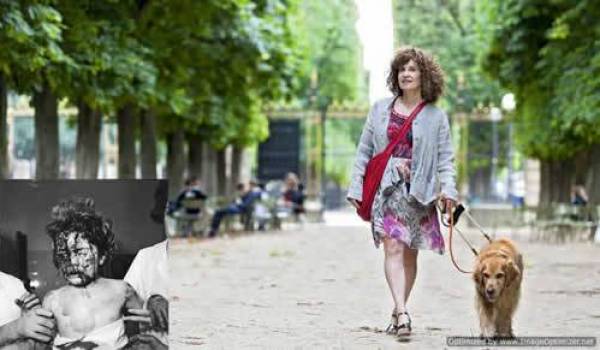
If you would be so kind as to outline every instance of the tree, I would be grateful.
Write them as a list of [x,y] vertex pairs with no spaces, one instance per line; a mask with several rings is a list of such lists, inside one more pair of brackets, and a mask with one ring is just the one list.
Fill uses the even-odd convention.
[[[42,70],[47,64],[68,61],[68,57],[64,55],[59,45],[62,38],[62,15],[45,1],[0,1],[0,179],[8,176],[8,167],[6,129],[6,103],[8,90],[12,89],[21,93],[38,91],[35,101],[48,107],[53,107],[52,94],[45,93],[43,89],[48,87],[52,83],[43,77]],[[40,177],[57,177],[58,165],[51,163],[57,159],[58,149],[58,139],[52,135],[46,134],[50,136],[47,143],[42,140],[36,142],[38,151],[36,157],[39,161],[41,171],[48,171],[47,175],[39,173]],[[39,109],[36,120],[43,125],[41,118],[43,114]],[[54,115],[50,111],[49,115],[52,122]],[[57,126],[51,130],[58,131]]]
[[[201,139],[205,143],[218,150],[223,150],[228,144],[250,145],[266,138],[268,129],[266,118],[262,112],[262,106],[268,101],[281,98],[291,86],[294,75],[294,54],[287,19],[290,2],[275,0],[250,2],[249,1],[208,1],[200,3],[192,1],[166,2],[156,1],[148,4],[141,19],[145,39],[156,52],[155,61],[159,71],[158,85],[160,86],[155,113],[161,119],[158,124],[160,134],[174,140],[172,133],[183,129],[190,138]],[[175,54],[172,50],[172,42],[180,43]],[[170,174],[169,178],[176,182],[175,177],[180,178],[181,174]],[[180,169],[177,165],[168,169]]]
[[[499,106],[503,91],[497,81],[490,79],[481,67],[481,63],[491,28],[482,14],[487,10],[482,1],[468,0],[438,0],[406,1],[394,0],[395,41],[397,46],[414,46],[422,48],[432,54],[444,70],[446,81],[444,94],[438,103],[441,108],[445,110],[453,122],[460,115],[467,116],[489,112],[489,106]],[[489,184],[492,149],[488,138],[480,137],[491,134],[490,123],[470,123],[466,121],[461,126],[460,139],[455,140],[459,146],[457,154],[463,161],[458,163],[458,185],[464,183],[467,177],[474,183]],[[505,164],[500,157],[500,166]],[[467,143],[460,140],[467,139]]]
[[298,87],[290,104],[304,108],[318,109],[322,122],[318,130],[314,130],[318,137],[311,138],[311,144],[307,145],[315,154],[320,150],[321,158],[314,161],[311,173],[316,175],[319,170],[323,176],[333,180],[339,185],[344,183],[344,178],[339,176],[340,170],[349,167],[349,163],[325,157],[327,149],[340,138],[346,139],[345,145],[352,145],[355,141],[345,128],[326,128],[330,123],[326,121],[329,110],[334,105],[350,104],[355,105],[364,105],[367,101],[367,91],[361,57],[362,52],[356,28],[357,10],[354,1],[346,0],[323,1],[309,0],[300,3],[297,12],[292,18],[296,40],[301,56],[300,65],[297,77]]
[[65,24],[63,47],[76,64],[71,67],[62,67],[62,88],[70,103],[78,107],[77,178],[96,178],[98,169],[99,147],[99,140],[103,114],[110,114],[116,111],[119,128],[119,176],[123,178],[135,178],[136,157],[134,145],[135,141],[134,126],[136,107],[147,102],[155,92],[156,70],[151,62],[151,52],[135,38],[135,18],[139,9],[137,3],[132,1],[83,1],[63,0],[57,2],[56,6],[63,15]]
[[577,163],[586,164],[581,159],[598,159],[597,151],[600,138],[600,119],[597,113],[600,102],[598,97],[600,64],[600,47],[597,43],[600,27],[595,19],[600,13],[600,4],[594,1],[555,1],[548,3],[538,0],[494,2],[490,2],[490,21],[499,28],[493,34],[484,67],[490,74],[515,93],[518,102],[517,107],[518,120],[516,132],[519,145],[527,155],[541,160],[542,169],[541,174],[542,189],[539,202],[546,205],[552,202],[567,202],[571,183],[585,180],[592,193],[590,198],[594,204],[600,202],[600,194],[597,189],[600,182],[600,170],[597,165],[577,167]]
[[366,96],[361,65],[361,56],[362,52],[355,26],[357,15],[356,6],[353,1],[346,0],[324,1],[311,0],[301,2],[298,13],[294,18],[299,44],[305,59],[299,78],[299,89],[298,98],[303,105],[310,106],[314,102],[316,107],[321,110],[326,109],[333,103],[364,101]]

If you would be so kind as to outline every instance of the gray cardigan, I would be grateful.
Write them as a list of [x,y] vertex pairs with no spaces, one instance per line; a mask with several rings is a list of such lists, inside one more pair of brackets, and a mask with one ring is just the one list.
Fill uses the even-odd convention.
[[[413,142],[410,195],[422,204],[427,205],[436,199],[440,192],[452,199],[457,200],[457,192],[455,182],[455,176],[454,155],[447,115],[434,105],[427,104],[415,119],[412,126]],[[388,144],[387,129],[393,98],[389,97],[375,102],[371,108],[364,126],[358,147],[347,197],[362,201],[362,194],[363,178],[368,161],[376,154],[384,150]]]

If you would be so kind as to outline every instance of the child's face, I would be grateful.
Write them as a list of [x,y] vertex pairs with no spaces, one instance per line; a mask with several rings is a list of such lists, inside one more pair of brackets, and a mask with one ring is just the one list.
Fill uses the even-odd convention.
[[71,232],[59,237],[56,242],[55,253],[58,259],[61,272],[69,284],[78,287],[84,287],[98,278],[98,269],[101,264],[101,259],[99,255],[97,247],[89,242],[82,234],[75,232]]

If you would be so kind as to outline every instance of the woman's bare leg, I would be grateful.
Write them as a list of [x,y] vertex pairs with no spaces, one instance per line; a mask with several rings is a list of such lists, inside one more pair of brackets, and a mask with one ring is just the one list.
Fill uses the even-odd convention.
[[384,238],[383,242],[385,255],[384,262],[384,268],[386,279],[394,301],[396,312],[400,313],[406,311],[405,305],[406,285],[406,274],[404,266],[404,252],[409,248],[403,243],[399,243],[394,239],[388,238]]
[[411,292],[415,282],[417,273],[417,264],[418,250],[405,247],[403,256],[404,258],[404,266],[406,286],[405,291],[404,300],[405,304],[407,303]]

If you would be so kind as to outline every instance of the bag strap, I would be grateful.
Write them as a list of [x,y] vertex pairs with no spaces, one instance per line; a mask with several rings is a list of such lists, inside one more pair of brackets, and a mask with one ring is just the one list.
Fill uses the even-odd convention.
[[[393,150],[406,135],[411,127],[413,121],[419,113],[424,107],[427,103],[426,101],[422,101],[420,104],[415,107],[403,125],[399,132],[397,137],[393,141],[389,143],[384,152],[391,154]],[[393,104],[392,107],[393,109]]]

